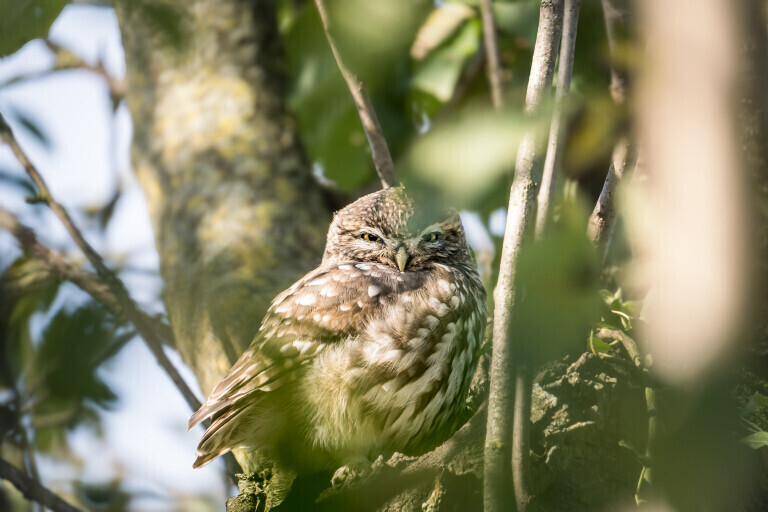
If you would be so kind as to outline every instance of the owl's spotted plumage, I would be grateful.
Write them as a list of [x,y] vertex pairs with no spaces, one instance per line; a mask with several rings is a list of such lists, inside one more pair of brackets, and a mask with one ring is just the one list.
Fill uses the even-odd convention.
[[455,212],[443,218],[421,217],[400,188],[390,188],[365,196],[337,213],[329,230],[327,244],[321,265],[275,298],[254,341],[189,422],[190,429],[208,416],[214,416],[198,447],[196,468],[238,446],[264,451],[284,465],[299,470],[329,469],[354,461],[394,452],[415,453],[428,449],[449,436],[455,428],[477,361],[477,353],[485,324],[485,293],[468,250],[460,219]]

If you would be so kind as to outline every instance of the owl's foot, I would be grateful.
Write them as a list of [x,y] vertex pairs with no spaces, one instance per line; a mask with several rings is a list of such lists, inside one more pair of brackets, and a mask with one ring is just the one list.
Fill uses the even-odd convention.
[[336,470],[331,480],[332,487],[337,488],[343,487],[355,481],[363,478],[372,472],[372,463],[367,459],[362,457],[350,461],[347,465],[343,466]]

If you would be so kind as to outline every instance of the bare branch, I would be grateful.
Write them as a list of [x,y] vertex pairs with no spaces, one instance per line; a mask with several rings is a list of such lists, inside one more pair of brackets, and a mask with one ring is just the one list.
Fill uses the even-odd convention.
[[[39,242],[34,232],[28,227],[20,223],[13,214],[0,207],[0,227],[8,231],[15,237],[24,253],[33,259],[57,279],[70,281],[106,307],[113,314],[118,317],[124,314],[117,299],[108,286],[96,275],[69,263],[60,255]],[[152,329],[159,334],[165,344],[173,346],[173,335],[170,327],[160,319],[142,313],[146,323],[153,326]]]
[[108,268],[99,254],[90,246],[72,220],[65,208],[53,198],[44,180],[17,142],[10,127],[6,122],[4,118],[0,113],[0,140],[7,143],[38,189],[40,201],[45,202],[60,220],[72,238],[96,270],[99,277],[112,293],[126,317],[134,326],[154,355],[158,363],[163,368],[174,383],[192,409],[196,410],[200,407],[200,403],[164,352],[162,347],[163,341],[155,328],[154,322],[148,321],[148,316],[142,312],[129,295],[122,281]]
[[482,19],[484,44],[487,62],[487,72],[493,106],[499,109],[503,104],[503,93],[500,61],[497,36],[495,23],[491,0],[480,0],[480,10]]
[[549,213],[549,205],[557,184],[557,173],[560,169],[563,150],[561,142],[564,132],[562,124],[564,100],[569,91],[572,75],[579,15],[582,0],[566,0],[563,24],[563,30],[559,61],[558,76],[555,98],[555,104],[550,129],[547,151],[537,203],[536,234],[537,238],[541,237],[545,228]]
[[[616,189],[623,176],[633,168],[637,159],[636,149],[625,137],[616,143],[613,152],[612,163],[608,171],[601,193],[590,217],[588,225],[588,235],[595,246],[602,254],[603,265],[605,263],[610,247],[614,232],[616,212],[615,207],[615,195]],[[625,72],[620,68],[617,62],[618,32],[626,32],[625,26],[628,22],[628,7],[614,5],[615,0],[603,0],[602,4],[604,15],[609,49],[612,61],[611,70],[611,83],[610,88],[613,101],[618,105],[622,105],[626,102],[629,82]]]
[[384,188],[395,185],[394,165],[381,127],[370,98],[361,80],[347,68],[342,59],[329,27],[329,17],[322,0],[315,0],[327,40],[339,69],[349,89],[355,103],[360,119],[371,149],[374,165]]
[[114,110],[125,95],[126,87],[125,80],[118,78],[111,74],[101,62],[95,64],[91,64],[85,61],[67,49],[49,40],[45,40],[45,43],[54,54],[55,62],[51,69],[39,72],[17,76],[3,83],[0,83],[0,88],[7,87],[18,84],[47,77],[58,71],[73,70],[81,70],[90,72],[102,77],[108,86],[113,108]]
[[81,512],[79,509],[71,505],[45,487],[36,480],[31,478],[5,460],[0,459],[0,478],[8,481],[15,487],[29,500],[37,503],[55,512]]
[[630,9],[627,0],[602,0],[602,6],[604,15],[609,51],[612,60],[610,89],[613,100],[618,104],[625,104],[627,96],[629,81],[627,74],[618,63],[618,55],[620,40],[620,33],[626,33],[630,18]]
[[[495,302],[493,333],[493,352],[489,398],[487,431],[485,444],[484,487],[484,507],[486,512],[499,512],[508,509],[508,492],[511,475],[512,407],[515,389],[515,367],[514,346],[509,338],[512,310],[515,298],[513,289],[517,260],[523,240],[531,231],[536,195],[536,188],[541,170],[536,161],[537,142],[533,134],[529,132],[524,138],[519,147],[510,199],[498,281],[494,294]],[[530,114],[534,113],[551,87],[557,50],[561,35],[563,11],[563,0],[555,0],[551,2],[542,2],[540,9],[540,20],[527,93],[525,111]],[[519,487],[526,487],[527,477],[527,466],[523,471],[513,472]],[[527,497],[520,494],[518,501]]]
[[616,188],[625,175],[629,173],[634,166],[637,158],[637,152],[627,139],[623,139],[617,143],[614,150],[613,159],[599,197],[588,222],[588,235],[593,244],[602,252],[604,260],[607,254],[614,231],[616,214],[615,205],[615,198]]

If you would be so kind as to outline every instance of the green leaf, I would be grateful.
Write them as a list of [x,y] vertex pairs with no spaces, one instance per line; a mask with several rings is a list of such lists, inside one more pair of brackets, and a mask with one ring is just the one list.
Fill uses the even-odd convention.
[[547,114],[534,118],[525,117],[518,111],[509,110],[499,111],[488,109],[474,109],[452,118],[451,122],[436,126],[422,138],[418,139],[412,148],[406,163],[412,177],[439,189],[450,204],[463,206],[499,186],[498,179],[505,178],[513,167],[519,144],[523,137],[532,130],[540,130],[548,126]]
[[751,397],[749,401],[742,410],[741,415],[743,417],[748,415],[753,412],[760,407],[764,407],[768,408],[768,397],[765,396],[758,392],[754,392],[756,393]]
[[443,102],[448,102],[452,97],[459,78],[468,59],[479,50],[482,30],[479,19],[471,19],[459,31],[442,46],[430,54],[412,77],[411,86],[415,89],[428,93]]
[[497,28],[501,31],[513,36],[522,36],[531,48],[534,45],[538,28],[539,6],[539,2],[529,0],[509,3],[495,2],[492,5]]
[[601,353],[611,352],[612,350],[611,346],[607,343],[601,339],[594,336],[592,338],[592,345],[597,352],[603,352]]
[[741,442],[746,445],[755,450],[768,446],[768,432],[764,431],[759,431],[761,432],[756,432],[742,439],[741,438]]
[[68,0],[5,0],[0,2],[0,57],[12,54],[28,42],[34,39],[47,36],[50,26],[69,2]]
[[11,107],[8,112],[10,118],[17,123],[27,132],[33,136],[39,143],[47,149],[51,147],[51,139],[41,127],[38,121],[31,115],[23,110]]

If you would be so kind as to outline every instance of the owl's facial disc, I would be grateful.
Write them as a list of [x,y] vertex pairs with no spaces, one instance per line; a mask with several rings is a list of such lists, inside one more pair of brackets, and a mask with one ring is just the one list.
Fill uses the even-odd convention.
[[370,227],[363,227],[358,234],[358,239],[364,242],[369,248],[369,252],[376,261],[396,267],[400,272],[404,272],[415,255],[419,263],[426,261],[429,257],[430,252],[438,248],[446,236],[442,225],[438,223],[429,226],[414,234],[396,234],[388,237],[376,228]]

